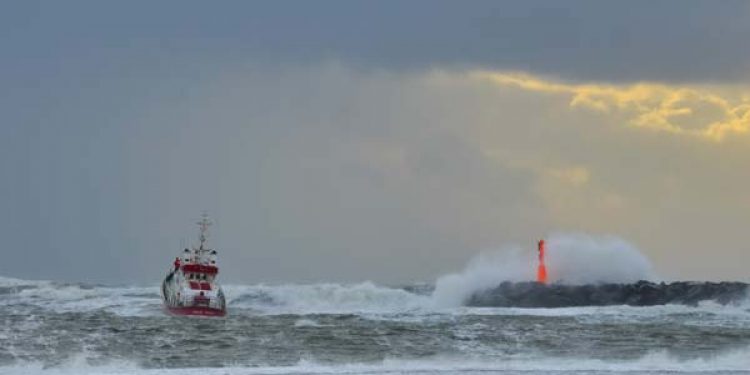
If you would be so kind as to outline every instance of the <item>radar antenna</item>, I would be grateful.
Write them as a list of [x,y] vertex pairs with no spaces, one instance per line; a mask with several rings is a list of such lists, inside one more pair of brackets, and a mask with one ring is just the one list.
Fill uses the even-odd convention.
[[202,219],[197,224],[199,225],[200,229],[200,245],[199,249],[204,251],[204,244],[207,238],[207,235],[208,229],[212,223],[208,218],[208,214],[204,212],[202,215]]

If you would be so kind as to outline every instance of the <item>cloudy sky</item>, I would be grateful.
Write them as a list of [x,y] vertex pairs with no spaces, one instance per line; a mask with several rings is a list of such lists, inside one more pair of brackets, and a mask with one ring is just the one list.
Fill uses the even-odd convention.
[[215,219],[211,242],[220,249],[224,280],[236,282],[373,281],[391,283],[431,279],[461,268],[473,255],[515,243],[531,248],[538,237],[561,231],[616,235],[634,244],[653,262],[658,274],[671,279],[750,279],[750,84],[750,3],[743,1],[521,1],[313,1],[5,2],[0,13],[0,231],[3,245],[0,275],[20,278],[102,282],[156,282],[176,253],[195,239],[195,222],[205,210]]

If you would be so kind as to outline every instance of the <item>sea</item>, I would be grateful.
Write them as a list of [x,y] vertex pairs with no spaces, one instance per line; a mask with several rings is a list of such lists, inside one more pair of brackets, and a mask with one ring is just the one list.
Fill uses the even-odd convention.
[[224,318],[197,318],[169,316],[162,309],[158,286],[98,285],[0,278],[0,374],[181,374],[528,374],[750,374],[750,302],[741,302],[725,306],[708,301],[697,306],[670,305],[653,307],[608,306],[547,309],[501,308],[474,308],[438,301],[435,284],[388,286],[369,282],[355,283],[224,285],[230,313]]

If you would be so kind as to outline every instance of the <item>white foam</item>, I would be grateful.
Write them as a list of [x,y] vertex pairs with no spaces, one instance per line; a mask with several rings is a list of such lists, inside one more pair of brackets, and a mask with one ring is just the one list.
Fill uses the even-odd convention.
[[311,319],[299,319],[294,323],[294,327],[299,327],[297,328],[304,327],[318,327],[322,326],[316,321]]
[[620,238],[612,236],[594,236],[583,234],[553,234],[547,240],[547,264],[550,281],[574,285],[605,283],[632,283],[641,280],[653,280],[657,279],[650,262],[635,246]]
[[38,285],[47,283],[51,283],[48,281],[32,281],[19,279],[0,276],[0,287],[12,287],[32,285]]
[[94,297],[100,294],[99,291],[92,288],[88,289],[84,289],[76,285],[56,285],[51,283],[39,285],[35,288],[21,290],[18,294],[19,297],[48,300],[71,301],[77,301]]
[[[500,309],[468,310],[462,307],[463,301],[474,292],[493,287],[504,281],[526,281],[534,279],[536,264],[536,248],[511,247],[501,251],[479,254],[470,261],[462,272],[438,278],[433,295],[416,294],[402,289],[382,286],[369,282],[350,284],[323,283],[319,284],[249,285],[229,285],[224,287],[230,312],[246,310],[250,313],[277,314],[351,313],[370,314],[372,318],[401,319],[420,319],[429,315],[470,311],[477,314],[490,313],[503,314],[512,313],[529,314],[585,314],[586,309]],[[598,237],[579,234],[559,234],[548,237],[548,267],[551,278],[556,281],[573,284],[592,282],[630,282],[642,279],[654,279],[650,265],[635,247],[616,237]],[[103,310],[126,316],[142,316],[162,314],[158,286],[144,287],[85,287],[73,284],[61,284],[48,281],[32,281],[0,277],[0,286],[20,288],[7,296],[25,304],[36,305],[56,312]],[[742,304],[713,308],[721,313],[747,315],[750,304],[749,299]]]
[[265,374],[396,374],[429,373],[453,373],[522,372],[530,374],[545,374],[551,372],[584,372],[630,373],[634,372],[657,373],[686,373],[731,371],[738,373],[750,373],[750,349],[743,348],[706,358],[680,359],[670,355],[665,351],[652,352],[636,360],[608,361],[603,360],[569,357],[564,358],[524,356],[514,356],[502,358],[485,358],[437,357],[417,360],[387,359],[379,363],[322,364],[307,360],[303,360],[292,366],[231,367],[213,368],[140,369],[132,363],[123,361],[111,362],[101,365],[92,365],[85,356],[76,356],[60,367],[45,368],[39,364],[27,364],[5,367],[0,367],[0,374],[29,375],[41,374],[56,375],[80,374],[85,375],[106,375],[123,374],[146,375],[168,375],[179,374],[184,375],[213,374],[236,375]]
[[[380,286],[368,281],[354,284],[323,283],[319,284],[249,285],[228,285],[223,287],[231,309],[250,309],[257,313],[281,314],[388,312],[401,312],[412,311],[428,307],[431,300],[429,296],[412,293],[403,289]],[[57,283],[49,281],[33,281],[5,278],[0,278],[0,285],[18,289],[9,293],[9,298],[56,312],[75,312],[103,310],[126,316],[139,316],[160,314],[161,301],[158,286],[144,287],[107,287]]]
[[80,374],[84,375],[105,374],[111,375],[118,374],[132,374],[149,373],[149,371],[141,369],[133,362],[125,360],[104,360],[96,358],[89,351],[84,351],[69,358],[59,366],[50,367],[42,363],[37,362],[25,363],[12,366],[8,366],[0,367],[0,375],[6,374],[11,375],[31,375],[40,374],[59,375]]
[[436,305],[442,307],[451,307],[460,306],[472,293],[494,287],[504,281],[519,281],[532,280],[534,273],[532,252],[524,252],[520,247],[516,247],[497,252],[482,253],[472,258],[462,272],[443,276],[437,280],[433,294],[433,299]]
[[402,289],[379,286],[371,282],[366,282],[357,284],[336,284],[330,283],[301,285],[297,284],[277,285],[260,285],[250,286],[230,285],[225,288],[231,308],[249,308],[265,313],[297,313],[301,314],[320,313],[393,312],[412,311],[428,307],[431,301],[429,296],[418,295]]
[[104,310],[124,315],[146,315],[160,305],[158,287],[104,287],[84,286],[73,284],[61,284],[48,281],[38,281],[14,280],[10,282],[2,280],[5,286],[18,287],[18,291],[8,296],[10,300],[16,299],[28,304],[36,305],[45,309],[57,312],[76,312],[98,310]]

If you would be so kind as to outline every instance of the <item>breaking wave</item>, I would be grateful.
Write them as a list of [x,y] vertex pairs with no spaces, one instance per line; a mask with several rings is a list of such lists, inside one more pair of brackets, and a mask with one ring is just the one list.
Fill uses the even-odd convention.
[[[223,285],[231,310],[248,310],[253,313],[274,314],[345,313],[374,312],[406,312],[431,306],[430,288],[408,287],[404,288],[381,286],[371,282],[352,284],[323,283],[319,284],[249,285]],[[30,305],[57,312],[105,311],[127,316],[144,316],[162,313],[158,286],[143,287],[131,286],[126,287],[96,286],[81,284],[59,283],[48,281],[31,281],[1,277],[0,282],[0,296],[6,297],[12,306],[15,302],[23,306]]]
[[[642,280],[656,280],[652,266],[646,257],[634,246],[619,238],[610,236],[594,236],[582,234],[555,234],[548,238],[547,263],[550,281],[560,284],[575,285],[610,283],[632,283]],[[440,306],[460,306],[475,293],[492,288],[503,282],[520,282],[534,280],[537,265],[536,250],[516,246],[493,252],[482,253],[471,259],[462,272],[441,277],[436,282],[434,297],[436,304]]]
[[[482,253],[471,259],[463,271],[438,278],[434,286],[426,285],[403,287],[388,287],[369,282],[350,284],[325,283],[315,284],[251,285],[224,285],[230,308],[265,314],[391,312],[395,313],[422,310],[444,310],[465,306],[473,296],[496,288],[502,284],[526,282],[535,278],[536,250],[517,246],[498,251]],[[633,245],[617,237],[577,234],[558,234],[549,236],[547,261],[550,280],[558,286],[617,284],[635,283],[640,280],[657,280],[650,263]],[[140,287],[117,287],[24,280],[0,277],[0,296],[58,312],[102,310],[122,315],[145,315],[162,314],[158,286]],[[563,304],[525,303],[515,304],[500,302],[474,304],[495,306],[542,307],[567,306]],[[582,306],[587,304],[577,302],[569,306]],[[613,300],[612,304],[618,304],[620,300]]]
[[[468,305],[506,307],[541,307],[586,306],[591,293],[586,294],[585,299],[561,286],[625,283],[657,279],[648,260],[632,245],[616,237],[598,237],[579,234],[559,234],[548,237],[548,266],[550,278],[557,289],[547,291],[559,300],[562,295],[576,303],[546,302],[545,294],[535,289],[538,301],[516,303],[503,295],[501,299],[493,297],[478,301],[475,297],[486,291],[496,290],[503,282],[508,290],[527,290],[523,288],[507,288],[508,282],[521,284],[535,278],[536,250],[518,247],[508,248],[502,251],[483,253],[472,259],[462,272],[440,277],[433,287],[428,284],[399,287],[390,287],[368,282],[349,284],[326,283],[314,284],[252,285],[224,285],[230,310],[264,314],[367,313],[406,313],[416,311],[444,311]],[[121,287],[23,280],[0,276],[0,297],[5,297],[11,304],[30,305],[58,312],[103,311],[125,316],[146,316],[162,314],[158,286],[139,287],[135,286]],[[709,298],[678,298],[664,299],[668,303],[686,300],[690,304]],[[630,303],[628,297],[602,304],[642,304],[637,301]],[[691,293],[696,288],[684,288]]]
[[244,308],[256,310],[260,312],[287,313],[293,313],[303,311],[309,313],[322,313],[380,311],[409,311],[423,308],[430,305],[431,296],[414,293],[401,288],[394,288],[377,285],[371,282],[365,282],[357,284],[336,284],[332,283],[299,285],[295,284],[283,285],[265,285],[249,286],[231,285],[226,287],[227,295],[231,295],[229,303],[233,308]]
[[142,287],[132,286],[122,287],[91,285],[82,283],[64,283],[49,281],[34,281],[0,277],[0,295],[6,298],[9,306],[17,303],[22,306],[29,305],[61,313],[99,310],[113,312],[125,315],[148,315],[160,310],[160,299],[157,287]]
[[459,373],[464,374],[500,373],[547,374],[562,374],[587,372],[594,373],[604,372],[610,374],[664,374],[687,373],[747,373],[750,368],[750,348],[746,347],[728,351],[708,358],[677,358],[665,351],[653,351],[638,359],[622,361],[579,358],[570,357],[566,358],[547,357],[543,358],[531,358],[527,356],[510,357],[503,360],[491,360],[456,358],[445,356],[415,360],[391,359],[370,363],[327,364],[309,360],[300,360],[297,364],[288,366],[240,366],[185,368],[141,368],[136,364],[125,360],[105,361],[88,359],[86,354],[81,354],[56,367],[47,367],[38,363],[31,363],[0,367],[0,374],[29,375],[42,373],[50,375],[65,375],[74,374],[91,375],[95,374],[172,375],[177,374],[186,375],[211,374],[234,375],[270,374],[405,374]]

